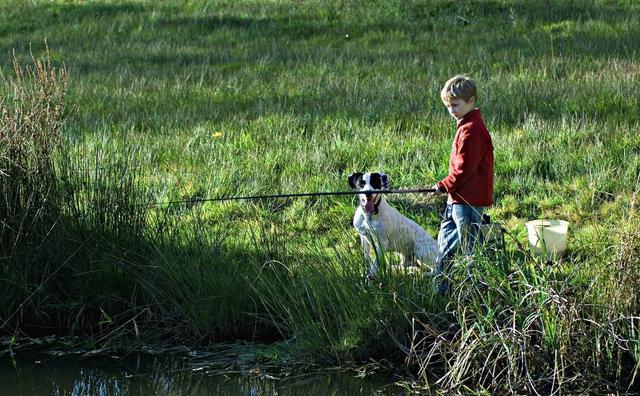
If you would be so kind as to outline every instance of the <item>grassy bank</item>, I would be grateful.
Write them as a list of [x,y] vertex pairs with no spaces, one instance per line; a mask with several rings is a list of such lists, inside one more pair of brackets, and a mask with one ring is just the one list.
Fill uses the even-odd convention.
[[[124,341],[200,344],[228,340],[282,341],[288,354],[330,363],[383,358],[406,364],[424,387],[460,390],[475,389],[553,392],[575,386],[624,389],[637,382],[638,251],[639,127],[638,116],[640,9],[634,2],[513,2],[387,1],[265,2],[29,2],[0,1],[1,185],[2,193],[0,331],[7,334],[80,334],[89,345],[108,346]],[[392,187],[427,187],[446,174],[454,124],[439,101],[439,89],[450,76],[469,73],[480,86],[479,103],[493,137],[496,156],[496,205],[488,212],[508,229],[506,252],[479,256],[474,281],[460,284],[450,299],[434,297],[430,281],[385,272],[382,288],[361,282],[365,266],[351,220],[355,204],[352,198],[336,197],[146,206],[141,203],[267,193],[346,190],[346,176],[353,171],[381,170],[389,175]],[[571,222],[569,248],[563,262],[548,266],[527,255],[524,221],[540,217],[565,219]],[[393,204],[435,236],[444,202],[431,196],[410,195],[390,198]]]

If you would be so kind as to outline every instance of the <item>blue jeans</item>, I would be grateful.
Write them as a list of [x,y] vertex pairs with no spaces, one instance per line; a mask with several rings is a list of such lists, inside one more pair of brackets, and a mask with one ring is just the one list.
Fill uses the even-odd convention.
[[[479,226],[482,222],[483,207],[473,206],[462,204],[447,204],[443,217],[438,235],[438,255],[435,274],[437,279],[441,278],[441,282],[438,292],[445,295],[449,290],[449,274],[452,260],[455,254],[460,250],[468,260],[472,256],[474,247],[477,241],[479,232]],[[469,263],[468,272],[471,264]]]

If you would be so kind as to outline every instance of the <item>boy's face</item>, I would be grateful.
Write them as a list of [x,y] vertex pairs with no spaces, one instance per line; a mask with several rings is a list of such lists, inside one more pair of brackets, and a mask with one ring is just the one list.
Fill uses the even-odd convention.
[[465,116],[469,112],[475,108],[475,97],[471,97],[468,102],[462,99],[444,100],[443,102],[448,111],[451,116],[457,120],[459,120]]

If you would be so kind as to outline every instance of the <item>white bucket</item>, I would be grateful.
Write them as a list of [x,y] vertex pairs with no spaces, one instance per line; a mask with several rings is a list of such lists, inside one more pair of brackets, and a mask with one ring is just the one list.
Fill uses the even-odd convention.
[[554,259],[562,256],[566,248],[568,227],[569,222],[561,220],[545,220],[541,219],[528,221],[526,224],[528,232],[528,237],[530,246],[534,255],[545,257],[549,259]]

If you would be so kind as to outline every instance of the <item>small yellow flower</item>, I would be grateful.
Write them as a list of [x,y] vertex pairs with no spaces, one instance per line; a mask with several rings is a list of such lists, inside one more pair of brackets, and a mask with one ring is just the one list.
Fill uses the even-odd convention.
[[213,138],[219,138],[223,136],[223,132],[221,131],[217,131],[212,134]]

